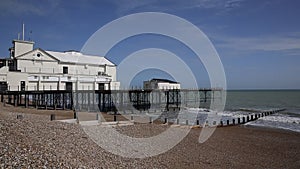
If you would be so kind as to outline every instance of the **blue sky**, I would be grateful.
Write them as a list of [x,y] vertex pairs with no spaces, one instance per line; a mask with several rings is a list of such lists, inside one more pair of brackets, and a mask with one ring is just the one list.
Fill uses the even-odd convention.
[[[139,12],[163,12],[175,15],[183,18],[194,24],[202,30],[212,42],[218,52],[225,69],[228,89],[300,89],[300,24],[299,20],[300,14],[300,1],[294,0],[197,0],[183,1],[169,0],[165,1],[155,0],[151,1],[127,0],[116,1],[112,0],[93,1],[76,0],[72,1],[56,0],[46,0],[42,1],[34,0],[24,1],[0,0],[0,57],[8,56],[8,49],[11,45],[11,40],[16,39],[23,21],[26,27],[25,39],[35,40],[35,46],[47,50],[64,51],[73,49],[80,51],[84,44],[91,35],[100,28],[111,21],[123,16]],[[202,87],[210,86],[208,77],[202,65],[193,65],[192,53],[176,41],[154,35],[146,35],[131,38],[117,45],[106,57],[118,64],[125,57],[136,50],[151,47],[160,47],[172,51],[177,54],[194,69],[199,71],[198,83]],[[157,76],[164,76],[163,72],[154,71]],[[149,71],[141,77],[150,78]]]

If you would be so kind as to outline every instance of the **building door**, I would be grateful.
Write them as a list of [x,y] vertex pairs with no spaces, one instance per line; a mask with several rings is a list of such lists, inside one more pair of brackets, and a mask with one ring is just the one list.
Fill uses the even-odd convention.
[[66,90],[71,91],[72,91],[72,82],[66,82]]
[[0,91],[7,91],[8,90],[8,86],[6,82],[0,82]]
[[98,86],[98,90],[105,90],[105,84],[103,83],[99,83]]
[[25,87],[26,85],[25,81],[21,81],[20,84],[21,82],[21,91],[25,91]]

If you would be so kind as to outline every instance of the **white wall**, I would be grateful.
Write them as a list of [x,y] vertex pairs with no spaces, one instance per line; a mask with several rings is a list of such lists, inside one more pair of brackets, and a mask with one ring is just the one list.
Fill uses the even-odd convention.
[[22,90],[20,89],[21,81],[25,81],[26,86],[28,83],[27,77],[28,75],[27,73],[17,72],[8,72],[7,75],[7,81],[9,90],[14,91]]
[[106,66],[106,73],[111,76],[112,80],[112,81],[116,81],[117,77],[116,79],[116,67],[114,66],[115,67],[110,66]]
[[173,83],[163,82],[149,81],[145,81],[144,84],[144,88],[147,89],[180,89],[180,83]]
[[120,82],[111,82],[111,90],[119,90],[120,88]]
[[162,82],[158,83],[158,89],[180,89],[180,84],[172,83],[160,83]]

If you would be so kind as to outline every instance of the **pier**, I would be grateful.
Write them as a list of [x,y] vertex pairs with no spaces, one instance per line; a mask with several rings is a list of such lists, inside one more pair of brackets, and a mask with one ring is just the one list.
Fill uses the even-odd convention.
[[218,99],[222,99],[223,89],[184,89],[152,90],[132,89],[134,90],[79,90],[75,91],[61,90],[26,91],[4,91],[0,92],[1,98],[1,102],[4,104],[10,104],[15,106],[32,107],[39,109],[48,109],[53,110],[60,109],[64,109],[88,112],[114,112],[130,110],[134,109],[139,111],[143,111],[151,109],[163,110],[166,111],[178,109],[182,106],[187,107],[202,107],[209,106],[210,102]]

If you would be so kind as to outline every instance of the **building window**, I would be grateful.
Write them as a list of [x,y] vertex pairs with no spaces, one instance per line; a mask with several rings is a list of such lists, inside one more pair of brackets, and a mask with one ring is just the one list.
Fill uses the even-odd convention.
[[63,70],[63,74],[68,74],[68,67],[65,67],[64,65]]

